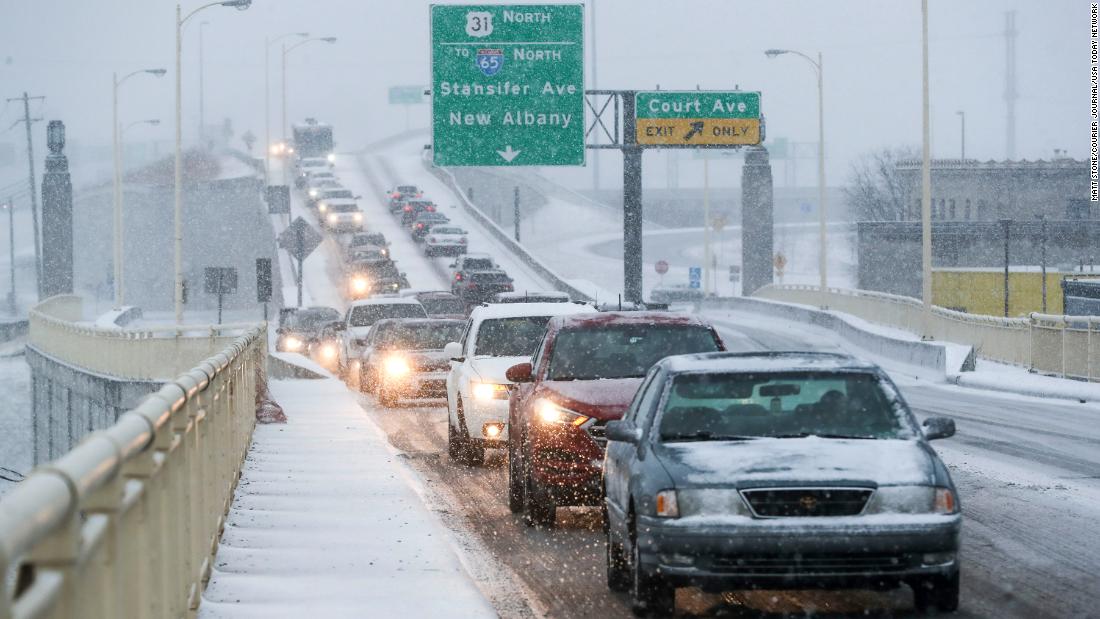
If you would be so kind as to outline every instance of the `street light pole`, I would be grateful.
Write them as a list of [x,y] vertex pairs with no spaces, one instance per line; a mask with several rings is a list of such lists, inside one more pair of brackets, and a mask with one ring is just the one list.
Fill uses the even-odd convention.
[[922,239],[922,292],[923,324],[922,335],[924,339],[931,339],[932,278],[931,199],[929,86],[928,47],[928,0],[922,0],[922,194],[921,203]]
[[14,316],[17,310],[16,280],[15,275],[14,223],[14,200],[9,196],[6,208],[8,214],[9,234],[8,238],[9,244],[9,262],[10,284],[8,299],[10,313]]
[[827,270],[828,253],[827,238],[827,215],[826,192],[825,161],[824,109],[823,98],[823,60],[822,55],[819,51],[816,61],[805,54],[795,50],[775,49],[768,49],[764,54],[770,58],[787,53],[791,53],[801,57],[813,66],[817,77],[819,125],[818,174],[819,204],[819,277],[820,307],[824,309],[828,304],[827,289],[828,285]]
[[128,79],[138,74],[145,73],[160,77],[166,74],[166,69],[144,69],[131,72],[119,80],[117,73],[113,73],[112,105],[113,163],[113,229],[114,233],[113,244],[113,254],[114,266],[113,273],[115,293],[115,309],[121,308],[124,303],[123,282],[123,242],[122,187],[123,181],[120,126],[118,118],[118,94],[120,86]]
[[269,173],[271,158],[271,148],[272,150],[270,123],[270,72],[269,65],[270,47],[275,43],[289,36],[296,36],[304,38],[310,35],[305,32],[300,32],[296,33],[288,33],[280,35],[273,39],[265,36],[264,75],[265,136],[265,185],[269,184]]
[[206,21],[202,21],[199,25],[199,55],[198,59],[199,67],[199,128],[198,135],[201,148],[205,146],[205,129],[204,106],[204,28],[210,23]]
[[174,290],[175,320],[176,324],[182,324],[183,318],[182,230],[182,82],[181,78],[182,52],[182,29],[185,22],[199,12],[207,8],[218,5],[236,8],[240,10],[248,9],[252,0],[224,0],[205,4],[193,10],[186,17],[182,16],[181,4],[177,3],[176,10],[175,97],[175,151],[174,174],[174,224],[173,228],[174,244]]
[[[306,39],[288,47],[283,43],[282,48],[281,75],[282,93],[282,117],[281,122],[282,142],[285,148],[287,141],[287,75],[286,66],[288,53],[306,44],[316,41],[321,41],[332,44],[337,41],[336,37],[315,37]],[[282,165],[283,173],[283,183],[288,184],[288,176],[286,151],[284,147],[283,154],[283,161]]]
[[965,161],[966,157],[965,150],[965,140],[966,136],[965,127],[965,112],[960,110],[955,113],[959,115],[961,123],[960,131],[961,141],[961,159]]

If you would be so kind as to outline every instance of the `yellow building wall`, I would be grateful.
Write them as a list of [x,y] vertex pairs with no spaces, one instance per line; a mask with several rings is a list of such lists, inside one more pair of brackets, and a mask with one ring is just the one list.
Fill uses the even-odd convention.
[[[981,315],[1004,316],[1004,271],[948,270],[933,270],[933,301],[934,305]],[[1009,272],[1009,316],[1014,317],[1042,311],[1042,273],[1037,272]],[[1059,314],[1063,313],[1063,296],[1060,283],[1064,273],[1047,271],[1047,314]]]

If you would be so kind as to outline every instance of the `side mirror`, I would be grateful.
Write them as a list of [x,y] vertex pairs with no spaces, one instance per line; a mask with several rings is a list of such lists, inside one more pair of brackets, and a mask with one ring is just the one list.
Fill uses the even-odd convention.
[[924,436],[928,440],[933,440],[955,436],[956,430],[955,420],[944,417],[931,417],[924,420],[922,424]]
[[641,430],[636,427],[632,422],[621,420],[617,420],[608,422],[605,431],[605,436],[610,441],[616,441],[629,443],[637,445],[641,439]]
[[451,342],[446,344],[443,350],[445,357],[452,361],[459,362],[465,361],[462,355],[462,351],[461,344],[457,342]]
[[506,372],[506,378],[513,383],[528,383],[533,381],[532,372],[532,364],[527,362],[511,366]]

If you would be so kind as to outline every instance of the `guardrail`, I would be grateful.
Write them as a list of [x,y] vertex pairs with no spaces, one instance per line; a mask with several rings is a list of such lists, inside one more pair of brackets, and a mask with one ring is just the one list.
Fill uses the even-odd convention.
[[424,158],[423,163],[426,169],[442,181],[457,196],[466,212],[499,241],[505,245],[512,253],[553,286],[556,290],[569,294],[572,299],[588,302],[594,301],[593,297],[585,293],[568,283],[533,255],[472,203],[461,189],[453,175],[448,169],[436,167]]
[[113,427],[90,435],[62,458],[41,466],[0,501],[0,619],[55,617],[180,617],[197,609],[255,423],[256,374],[266,358],[266,331],[257,325],[226,347],[163,387],[135,409],[122,415]]
[[29,311],[29,344],[40,352],[91,372],[142,380],[167,380],[198,361],[223,349],[243,333],[255,327],[255,323],[192,326],[188,325],[153,326],[137,329],[106,329],[82,322],[82,299],[73,295],[60,295],[44,300]]
[[[922,303],[914,298],[877,292],[834,288],[827,288],[826,295],[829,309],[850,314],[871,322],[899,328],[918,334],[926,334],[938,340],[973,346],[978,357],[1019,366],[1038,373],[1092,381],[1100,377],[1100,317],[1046,315],[1036,313],[1022,318],[1008,318],[964,313],[936,306],[932,307],[930,321],[926,327]],[[818,286],[772,284],[759,289],[753,296],[774,300],[816,306],[821,304],[821,294]]]

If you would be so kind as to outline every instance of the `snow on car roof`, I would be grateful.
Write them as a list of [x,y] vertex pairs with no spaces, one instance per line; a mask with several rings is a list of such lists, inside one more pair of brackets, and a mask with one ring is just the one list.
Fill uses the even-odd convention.
[[596,313],[595,309],[587,305],[571,303],[525,303],[491,304],[474,308],[470,315],[472,321],[487,319],[538,316],[558,316]]
[[420,303],[417,299],[410,297],[383,297],[379,298],[371,298],[359,300],[351,303],[348,307],[356,307],[370,305],[395,304],[401,304],[420,305]]
[[710,323],[692,315],[655,311],[625,311],[623,312],[597,312],[598,316],[569,316],[555,319],[559,329],[611,325],[690,325],[713,328]]
[[774,372],[797,371],[848,370],[878,371],[878,367],[872,363],[842,354],[817,352],[759,352],[737,353],[722,352],[672,356],[660,361],[670,372],[695,372],[702,371],[718,373],[729,372]]

